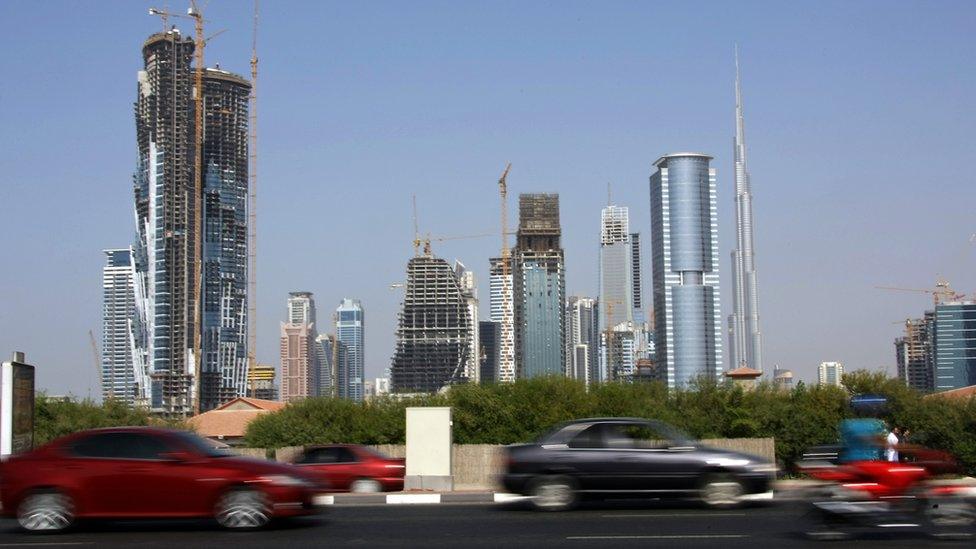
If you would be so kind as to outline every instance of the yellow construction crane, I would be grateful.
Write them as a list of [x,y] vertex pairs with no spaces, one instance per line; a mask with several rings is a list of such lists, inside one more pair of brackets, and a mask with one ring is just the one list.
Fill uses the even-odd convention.
[[[202,221],[201,210],[203,206],[202,190],[203,182],[204,94],[203,84],[205,69],[205,58],[204,53],[207,42],[225,31],[220,31],[209,37],[205,37],[204,30],[205,20],[201,9],[195,0],[190,0],[190,6],[185,15],[154,8],[149,8],[149,14],[161,17],[165,25],[169,17],[176,17],[193,20],[195,29],[194,50],[195,73],[194,78],[194,125],[195,139],[193,199],[194,208],[193,221],[193,271],[194,275],[193,296],[193,323],[194,327],[193,342],[194,376],[193,389],[194,414],[198,414],[200,410],[199,388],[201,371],[201,340],[200,317],[201,304],[200,300],[202,271],[201,267],[202,235]],[[252,65],[252,71],[256,70],[256,65]]]
[[249,99],[249,136],[250,140],[248,151],[250,164],[248,173],[249,177],[248,212],[248,290],[247,295],[248,311],[247,324],[247,362],[249,371],[253,371],[257,365],[256,353],[257,337],[256,288],[256,254],[257,242],[256,219],[257,179],[257,95],[258,59],[256,50],[258,23],[258,0],[254,0],[254,6],[252,36],[252,53],[250,61],[251,77],[251,85]]
[[936,283],[936,289],[924,289],[906,288],[886,286],[875,286],[876,289],[895,291],[926,293],[933,296],[934,306],[943,302],[959,300],[965,297],[965,296],[954,291],[950,286],[949,282],[939,277]]

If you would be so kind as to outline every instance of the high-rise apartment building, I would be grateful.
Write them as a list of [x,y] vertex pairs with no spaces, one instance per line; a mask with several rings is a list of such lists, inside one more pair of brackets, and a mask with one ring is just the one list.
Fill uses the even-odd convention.
[[364,351],[364,310],[360,300],[344,298],[337,308],[335,314],[336,336],[345,351],[345,360],[338,363],[338,397],[358,401],[362,401],[364,397],[364,366],[365,362]]
[[480,321],[478,330],[479,334],[480,348],[480,366],[479,383],[486,384],[498,382],[498,374],[500,354],[500,330],[501,326],[499,322],[491,321]]
[[516,379],[515,358],[515,344],[514,315],[512,271],[511,258],[507,270],[503,268],[503,259],[500,257],[490,258],[490,320],[499,324],[499,330],[498,349],[499,355],[495,381],[500,382],[512,382]]
[[715,170],[709,167],[711,156],[699,153],[679,153],[663,156],[654,163],[658,171],[650,177],[650,187],[654,317],[656,361],[665,365],[669,387],[684,387],[697,376],[704,375],[720,380],[723,370],[719,284],[718,229]]
[[976,385],[976,301],[949,301],[940,303],[935,306],[932,331],[933,360],[934,368],[934,390],[943,391]]
[[843,364],[839,362],[821,362],[818,368],[818,384],[825,385],[841,386],[844,369]]
[[477,291],[474,272],[466,268],[461,262],[456,260],[454,266],[455,274],[467,305],[468,322],[472,329],[465,372],[465,376],[470,383],[480,383],[480,368],[481,362],[480,358],[479,323]]
[[600,351],[599,320],[599,313],[596,299],[578,296],[572,296],[567,300],[565,324],[566,328],[566,369],[567,375],[575,379],[583,381],[588,384],[602,381],[599,356]]
[[280,355],[281,365],[281,399],[286,402],[300,400],[318,394],[318,361],[320,352],[316,344],[315,305],[313,294],[309,292],[290,292],[287,304],[287,314],[288,322],[281,323]]
[[427,248],[423,254],[411,258],[408,263],[404,298],[396,332],[396,347],[391,369],[391,390],[396,393],[429,393],[439,391],[445,386],[467,382],[466,371],[469,365],[468,355],[475,327],[471,325],[467,296],[455,272],[445,260],[434,257]]
[[898,377],[908,386],[923,392],[931,392],[934,388],[934,371],[932,343],[934,312],[928,312],[924,318],[905,320],[905,335],[895,340],[897,370]]
[[[135,354],[147,357],[137,378],[139,398],[155,412],[178,416],[206,410],[245,393],[247,380],[247,291],[248,97],[251,83],[236,75],[217,69],[204,69],[202,90],[194,90],[193,40],[174,29],[150,36],[143,45],[144,69],[139,72],[135,110],[138,156],[134,190],[137,237],[133,250],[135,270],[134,288],[136,305],[133,317]],[[202,95],[204,107],[199,182],[196,175],[195,97]],[[200,220],[199,240],[197,233],[196,219]]]
[[565,303],[565,276],[564,253],[561,247],[561,234],[558,194],[520,194],[519,225],[513,259],[513,289],[516,371],[518,377],[532,377],[546,375],[564,375],[565,369],[564,311]]
[[754,251],[752,199],[750,178],[746,163],[746,151],[738,56],[736,50],[736,78],[735,85],[736,107],[736,129],[734,143],[734,155],[736,239],[732,257],[732,310],[728,322],[731,369],[746,367],[762,371],[762,335],[759,324],[759,311],[758,288]]
[[143,368],[137,368],[134,358],[133,331],[131,323],[135,315],[134,268],[131,248],[103,250],[107,260],[103,270],[103,309],[101,367],[101,387],[103,398],[114,398],[132,406],[140,396],[138,386],[145,383],[146,379],[139,379],[137,384],[137,375],[142,376]]

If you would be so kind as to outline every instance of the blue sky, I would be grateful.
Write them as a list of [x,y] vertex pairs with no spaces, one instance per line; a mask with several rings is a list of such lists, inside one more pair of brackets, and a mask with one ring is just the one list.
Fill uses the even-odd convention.
[[[259,101],[259,360],[277,363],[278,331],[288,290],[315,291],[322,319],[346,296],[363,299],[367,317],[367,375],[377,376],[389,365],[400,294],[387,288],[402,279],[412,248],[410,196],[416,193],[422,230],[437,235],[465,235],[498,230],[496,181],[506,162],[513,162],[509,192],[560,192],[569,293],[596,293],[599,214],[611,181],[615,202],[630,207],[632,229],[649,232],[648,179],[655,159],[668,152],[691,149],[712,154],[718,171],[723,314],[727,314],[732,230],[733,43],[740,43],[766,359],[811,380],[820,360],[841,360],[850,368],[893,368],[898,321],[921,313],[932,301],[924,294],[883,292],[875,284],[927,288],[942,274],[962,293],[976,292],[973,204],[976,113],[976,4],[969,2],[264,2],[261,10]],[[102,249],[129,245],[134,235],[130,180],[136,157],[132,111],[142,40],[161,26],[141,1],[41,2],[10,0],[0,3],[0,19],[8,22],[0,42],[0,258],[0,354],[23,349],[38,368],[38,385],[54,393],[95,391],[95,372],[86,332],[100,329]],[[207,49],[207,63],[245,74],[250,53],[250,1],[212,0],[206,10],[211,32],[227,28]],[[487,311],[487,258],[498,251],[497,237],[436,243],[435,252],[475,268]],[[168,0],[172,11],[183,10],[183,2]]]

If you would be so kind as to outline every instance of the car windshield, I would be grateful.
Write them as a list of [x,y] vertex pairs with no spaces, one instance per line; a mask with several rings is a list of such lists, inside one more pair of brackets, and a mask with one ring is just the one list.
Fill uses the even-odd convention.
[[176,438],[188,448],[197,453],[210,457],[226,457],[235,455],[229,449],[221,447],[216,443],[203,438],[193,433],[180,431],[175,434]]

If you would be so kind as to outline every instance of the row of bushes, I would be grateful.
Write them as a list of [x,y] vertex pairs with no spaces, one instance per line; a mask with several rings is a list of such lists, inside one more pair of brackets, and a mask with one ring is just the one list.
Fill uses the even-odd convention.
[[361,403],[338,399],[312,398],[258,418],[250,424],[246,437],[247,446],[269,448],[338,442],[369,444],[403,444],[405,436],[405,408],[409,406],[451,406],[455,443],[505,444],[530,441],[556,423],[580,417],[633,417],[656,418],[678,426],[698,438],[775,437],[777,458],[791,465],[809,446],[837,441],[839,421],[852,415],[848,402],[850,394],[883,394],[889,398],[888,422],[912,430],[912,442],[952,452],[970,472],[976,471],[976,399],[960,400],[926,397],[881,373],[859,371],[844,375],[843,387],[799,385],[785,392],[764,383],[751,392],[734,385],[702,381],[685,390],[669,391],[661,384],[602,384],[587,389],[582,383],[563,378],[542,378],[518,381],[512,384],[458,386],[443,394],[403,399],[384,397]]

